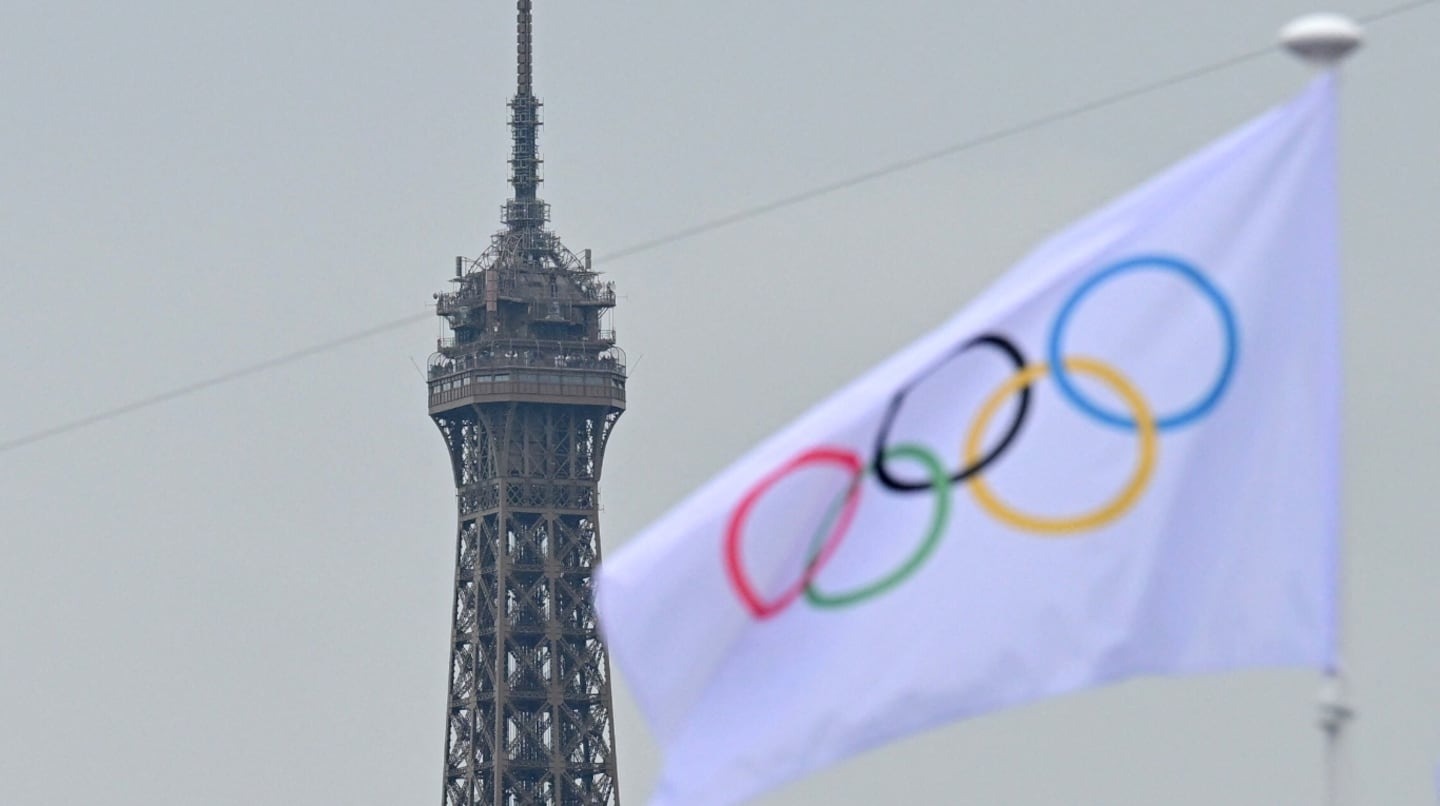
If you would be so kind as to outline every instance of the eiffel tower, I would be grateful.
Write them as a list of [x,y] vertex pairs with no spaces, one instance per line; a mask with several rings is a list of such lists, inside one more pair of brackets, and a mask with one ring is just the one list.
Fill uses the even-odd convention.
[[541,804],[618,804],[609,661],[598,635],[591,594],[592,575],[600,557],[598,484],[606,442],[625,405],[625,363],[605,316],[615,303],[614,287],[592,270],[589,252],[573,254],[547,226],[550,207],[536,195],[541,179],[537,143],[541,105],[532,90],[532,2],[518,0],[517,92],[510,103],[512,197],[503,205],[503,227],[478,258],[457,257],[452,290],[436,295],[437,311],[450,327],[428,367],[429,410],[448,448],[457,492],[458,526],[442,804],[449,806]]

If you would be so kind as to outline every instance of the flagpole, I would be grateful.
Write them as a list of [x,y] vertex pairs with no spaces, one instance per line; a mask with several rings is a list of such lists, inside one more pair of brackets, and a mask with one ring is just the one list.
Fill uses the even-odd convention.
[[[1296,18],[1281,29],[1279,38],[1282,45],[1301,60],[1322,69],[1332,70],[1361,44],[1364,32],[1354,20],[1337,14],[1317,13]],[[1345,698],[1344,680],[1337,663],[1323,676],[1318,699],[1319,726],[1323,734],[1324,747],[1322,797],[1322,806],[1344,806],[1345,728],[1356,714]],[[1342,608],[1338,600],[1335,605],[1336,617],[1336,653],[1339,653],[1340,615]],[[1341,586],[1337,580],[1337,600]]]
[[1324,768],[1325,772],[1323,806],[1343,806],[1344,779],[1343,775],[1345,739],[1344,733],[1346,725],[1354,716],[1354,710],[1346,703],[1342,675],[1337,671],[1327,672],[1321,686],[1319,697],[1319,724],[1324,736]]

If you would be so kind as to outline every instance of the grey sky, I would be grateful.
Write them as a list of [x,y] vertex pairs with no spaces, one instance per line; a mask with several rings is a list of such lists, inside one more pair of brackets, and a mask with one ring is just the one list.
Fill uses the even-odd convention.
[[[26,806],[71,799],[115,804],[379,804],[439,802],[454,533],[453,500],[444,450],[426,416],[422,366],[438,329],[432,321],[0,456],[0,804]],[[482,250],[505,196],[505,101],[513,91],[513,2],[504,0],[415,4],[12,0],[0,18],[0,376],[0,441],[380,322],[420,312],[453,270],[453,256]],[[1263,45],[1306,2],[1095,2],[761,0],[538,3],[536,90],[546,103],[544,196],[569,247],[603,254],[672,230]],[[614,322],[631,363],[630,405],[606,456],[603,527],[608,552],[763,435],[960,306],[1038,239],[1299,88],[1306,71],[1277,55],[718,232],[605,264],[622,297]],[[1376,24],[1345,78],[1342,167],[1347,331],[1347,654],[1360,715],[1350,755],[1356,804],[1429,804],[1440,750],[1440,523],[1435,302],[1440,293],[1440,122],[1440,3]],[[1314,674],[1250,673],[1221,678],[1130,683],[964,723],[892,746],[780,791],[764,804],[1279,804],[1316,802],[1320,777]],[[621,680],[616,695],[623,800],[643,803],[660,759]],[[1391,5],[1356,1],[1357,16]]]

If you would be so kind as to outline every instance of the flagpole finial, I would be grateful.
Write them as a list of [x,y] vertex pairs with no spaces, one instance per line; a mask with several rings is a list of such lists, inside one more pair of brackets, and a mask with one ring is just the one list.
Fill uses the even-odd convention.
[[1363,43],[1363,30],[1357,22],[1343,15],[1331,13],[1313,13],[1296,18],[1282,28],[1279,33],[1279,42],[1288,50],[1302,60],[1321,67],[1334,67]]

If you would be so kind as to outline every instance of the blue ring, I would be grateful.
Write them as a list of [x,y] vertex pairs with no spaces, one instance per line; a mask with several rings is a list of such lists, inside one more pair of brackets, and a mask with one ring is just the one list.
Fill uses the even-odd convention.
[[1205,415],[1217,404],[1231,380],[1238,357],[1238,329],[1233,311],[1223,294],[1194,266],[1182,260],[1166,256],[1147,255],[1127,259],[1103,269],[1081,284],[1062,307],[1053,324],[1049,340],[1048,355],[1051,373],[1064,396],[1081,410],[1102,422],[1115,427],[1133,430],[1137,427],[1133,418],[1107,410],[1093,403],[1082,394],[1067,374],[1062,357],[1061,342],[1070,317],[1086,295],[1104,282],[1124,272],[1155,268],[1173,271],[1199,288],[1214,306],[1220,315],[1225,333],[1225,357],[1219,376],[1206,394],[1187,409],[1156,419],[1156,428],[1166,430],[1184,426]]

